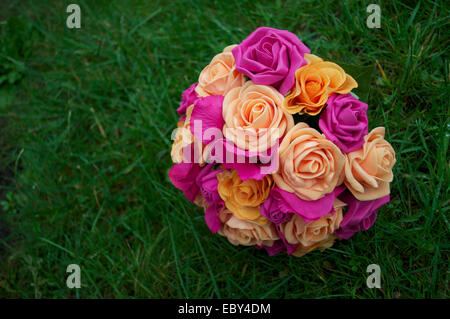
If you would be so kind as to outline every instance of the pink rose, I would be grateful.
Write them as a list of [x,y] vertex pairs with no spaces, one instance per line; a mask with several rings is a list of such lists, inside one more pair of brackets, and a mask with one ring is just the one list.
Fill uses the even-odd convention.
[[268,198],[261,206],[261,214],[276,224],[286,221],[282,214],[290,219],[292,213],[297,214],[304,222],[310,222],[318,219],[331,212],[332,212],[334,202],[337,197],[345,190],[345,186],[342,185],[335,188],[332,192],[317,200],[311,201],[304,200],[298,197],[296,194],[285,191],[277,187],[272,189]]
[[196,178],[199,173],[201,168],[198,164],[194,163],[178,163],[171,168],[169,172],[169,177],[174,186],[181,190],[188,199],[193,203],[199,191],[199,189],[195,182]]
[[267,27],[260,27],[253,32],[236,47],[232,50],[236,63],[236,69],[240,72],[246,75],[256,84],[270,85],[276,88],[283,95],[287,93],[293,86],[295,82],[295,71],[307,63],[304,59],[304,53],[310,53],[310,50],[299,40],[297,36],[290,32],[285,30],[280,30]]
[[182,92],[182,97],[180,105],[177,110],[178,115],[183,115],[185,114],[188,107],[194,104],[195,101],[198,97],[196,91],[195,93],[195,89],[198,83],[193,83],[189,88]]
[[277,225],[288,221],[291,217],[292,213],[290,212],[286,212],[282,211],[279,204],[280,198],[278,193],[272,189],[270,195],[264,203],[260,205],[260,211],[261,215],[265,217]]
[[349,239],[351,237],[357,232],[369,229],[375,222],[377,215],[377,210],[391,199],[389,195],[374,200],[364,201],[359,201],[348,191],[338,197],[340,200],[347,204],[348,208],[340,225],[340,228],[334,233],[338,236],[345,239]]
[[368,134],[367,104],[358,100],[350,94],[333,94],[328,98],[326,110],[320,115],[319,126],[326,137],[340,148],[343,153],[348,153],[360,149],[364,143],[364,136]]

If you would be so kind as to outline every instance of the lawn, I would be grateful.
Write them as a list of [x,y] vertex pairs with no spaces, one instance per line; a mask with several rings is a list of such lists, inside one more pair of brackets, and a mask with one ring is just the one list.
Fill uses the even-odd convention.
[[[289,0],[285,1],[200,0],[196,1],[17,1],[0,3],[0,147],[1,195],[0,230],[0,297],[43,298],[209,298],[213,297],[242,298],[447,298],[449,294],[449,173],[448,146],[450,134],[449,107],[449,6],[443,1],[377,1],[381,8],[381,29],[369,29],[366,24],[368,1]],[[265,251],[230,245],[224,237],[211,234],[204,222],[202,211],[190,203],[169,181],[171,134],[179,117],[176,113],[182,91],[196,81],[202,68],[227,45],[238,43],[257,27],[262,25],[293,31],[316,54],[334,62],[373,67],[368,99],[370,127],[385,126],[388,139],[396,151],[397,159],[391,191],[391,202],[382,208],[373,227],[323,252],[315,251],[301,258],[284,255],[269,257]],[[66,28],[66,5],[77,2],[81,9],[81,29]],[[70,264],[81,265],[81,289],[69,289],[66,285],[66,267]],[[366,266],[374,263],[381,266],[381,289],[368,289]]]

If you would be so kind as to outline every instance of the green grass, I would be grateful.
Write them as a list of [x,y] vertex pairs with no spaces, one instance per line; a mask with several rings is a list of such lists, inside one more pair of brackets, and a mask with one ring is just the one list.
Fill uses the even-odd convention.
[[[8,75],[0,87],[0,159],[2,203],[0,218],[0,296],[32,298],[80,297],[85,298],[163,297],[300,298],[352,297],[357,298],[447,298],[449,294],[449,175],[448,144],[450,135],[449,108],[449,8],[444,1],[381,1],[381,29],[368,29],[366,23],[368,1],[300,1],[296,0],[282,1],[81,1],[82,29],[65,28],[66,6],[75,1],[10,1],[0,6],[0,75]],[[370,128],[384,126],[397,155],[390,203],[381,209],[375,226],[323,252],[313,252],[300,259],[283,255],[272,257],[257,249],[231,246],[224,238],[210,233],[204,222],[202,211],[188,202],[169,180],[171,132],[176,126],[176,111],[182,91],[196,80],[201,69],[225,46],[239,42],[255,28],[262,25],[292,30],[315,52],[328,60],[375,67],[368,101]],[[66,266],[73,263],[81,265],[82,288],[71,290],[66,287]],[[368,289],[366,267],[373,262],[381,266],[382,289]]]

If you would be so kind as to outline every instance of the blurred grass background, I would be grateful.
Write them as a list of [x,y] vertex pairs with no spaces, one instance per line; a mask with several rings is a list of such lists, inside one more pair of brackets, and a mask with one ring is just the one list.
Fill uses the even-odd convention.
[[[445,1],[375,1],[381,6],[381,29],[368,29],[366,7],[373,1],[241,1],[157,1],[81,1],[1,1],[0,8],[0,166],[1,173],[0,252],[0,296],[32,298],[78,297],[85,298],[161,297],[298,298],[350,297],[355,298],[448,298],[449,250],[449,182],[448,142],[450,134],[449,111],[449,8]],[[375,226],[323,252],[313,252],[300,259],[283,255],[271,257],[258,249],[232,246],[224,238],[210,233],[204,222],[202,211],[191,204],[169,183],[171,132],[177,125],[176,111],[182,91],[195,81],[203,67],[227,45],[238,43],[257,27],[262,25],[289,30],[297,34],[312,52],[329,60],[375,67],[368,100],[370,127],[386,126],[388,139],[398,153],[390,203],[381,209]],[[66,266],[73,263],[80,264],[82,288],[71,290],[66,287]],[[68,29],[66,7],[74,2],[81,6],[82,29]],[[381,289],[368,289],[366,267],[373,262],[381,266]]]

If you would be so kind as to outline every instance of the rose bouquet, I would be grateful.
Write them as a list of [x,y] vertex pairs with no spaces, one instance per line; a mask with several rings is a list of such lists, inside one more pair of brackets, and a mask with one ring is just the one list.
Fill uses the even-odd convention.
[[359,100],[352,90],[358,87],[356,80],[339,65],[316,56],[291,32],[260,26],[238,45],[229,46],[215,56],[199,75],[198,82],[183,92],[181,103],[177,111],[181,117],[173,136],[171,155],[174,165],[168,173],[172,183],[184,193],[188,200],[203,208],[205,221],[211,232],[224,236],[234,245],[254,246],[266,249],[271,256],[281,252],[300,256],[317,248],[324,249],[332,246],[336,239],[348,239],[357,232],[370,228],[375,221],[377,209],[389,201],[390,185],[393,178],[392,168],[396,161],[393,147],[384,139],[385,129],[379,126],[368,132],[367,104]]

